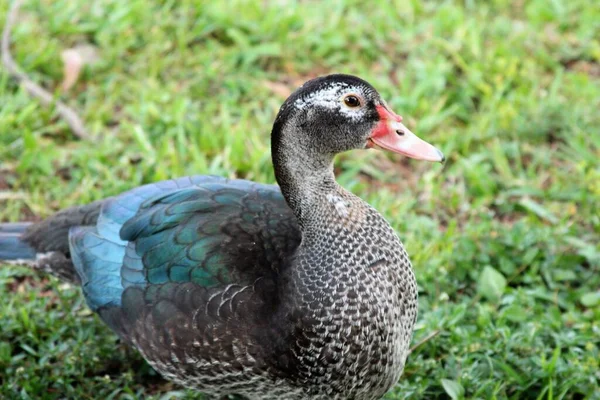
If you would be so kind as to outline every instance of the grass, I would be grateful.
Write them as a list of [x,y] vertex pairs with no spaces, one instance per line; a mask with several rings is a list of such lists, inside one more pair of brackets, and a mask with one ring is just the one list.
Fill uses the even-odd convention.
[[[3,71],[0,79],[0,222],[45,217],[61,208],[106,197],[148,182],[191,174],[214,174],[273,183],[269,150],[270,125],[287,92],[309,77],[329,72],[355,73],[373,83],[413,130],[442,149],[449,160],[443,167],[373,152],[354,152],[338,159],[339,181],[381,211],[397,230],[410,252],[420,285],[420,312],[413,342],[440,332],[415,350],[398,385],[386,397],[390,399],[600,399],[600,24],[600,5],[586,0],[455,2],[398,1],[395,5],[344,0],[330,2],[261,2],[141,1],[27,0],[14,33],[14,57],[32,77],[80,111],[95,138],[92,142],[76,141],[56,115],[28,97]],[[0,272],[0,397],[8,399],[61,399],[200,398],[161,379],[134,351],[128,349],[87,309],[78,290],[21,268],[1,267]],[[62,73],[61,51],[83,42],[95,45],[100,56],[68,93],[59,90]],[[0,20],[5,20],[8,4],[0,3]]]

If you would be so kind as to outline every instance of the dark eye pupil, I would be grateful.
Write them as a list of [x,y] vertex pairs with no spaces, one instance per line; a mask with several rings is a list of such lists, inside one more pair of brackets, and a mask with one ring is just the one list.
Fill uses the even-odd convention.
[[352,107],[357,107],[361,104],[360,103],[359,99],[355,96],[348,96],[345,98],[345,102],[347,106]]

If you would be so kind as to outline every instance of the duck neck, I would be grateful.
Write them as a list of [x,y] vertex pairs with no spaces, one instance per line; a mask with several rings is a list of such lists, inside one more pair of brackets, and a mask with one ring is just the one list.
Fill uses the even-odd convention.
[[306,229],[309,225],[311,220],[316,217],[321,210],[320,203],[326,198],[339,194],[343,189],[336,183],[333,168],[333,155],[324,155],[316,153],[298,143],[279,142],[277,146],[273,146],[273,162],[276,179],[288,204],[293,211],[302,230]]

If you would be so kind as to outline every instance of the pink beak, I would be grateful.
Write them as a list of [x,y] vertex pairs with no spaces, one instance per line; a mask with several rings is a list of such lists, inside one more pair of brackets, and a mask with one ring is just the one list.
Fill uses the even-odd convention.
[[382,105],[378,105],[377,110],[380,117],[380,121],[373,130],[368,142],[367,147],[377,147],[401,154],[414,159],[438,162],[444,162],[445,158],[442,152],[437,148],[421,139],[409,130],[405,125],[401,123],[402,117],[392,112]]

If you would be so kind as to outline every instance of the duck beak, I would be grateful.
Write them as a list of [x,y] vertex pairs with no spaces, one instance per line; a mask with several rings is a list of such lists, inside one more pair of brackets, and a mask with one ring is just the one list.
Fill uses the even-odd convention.
[[442,152],[432,145],[419,138],[406,127],[402,122],[402,117],[392,112],[382,105],[376,106],[380,120],[373,130],[367,144],[367,148],[381,148],[416,159],[437,162],[444,162],[445,158]]

